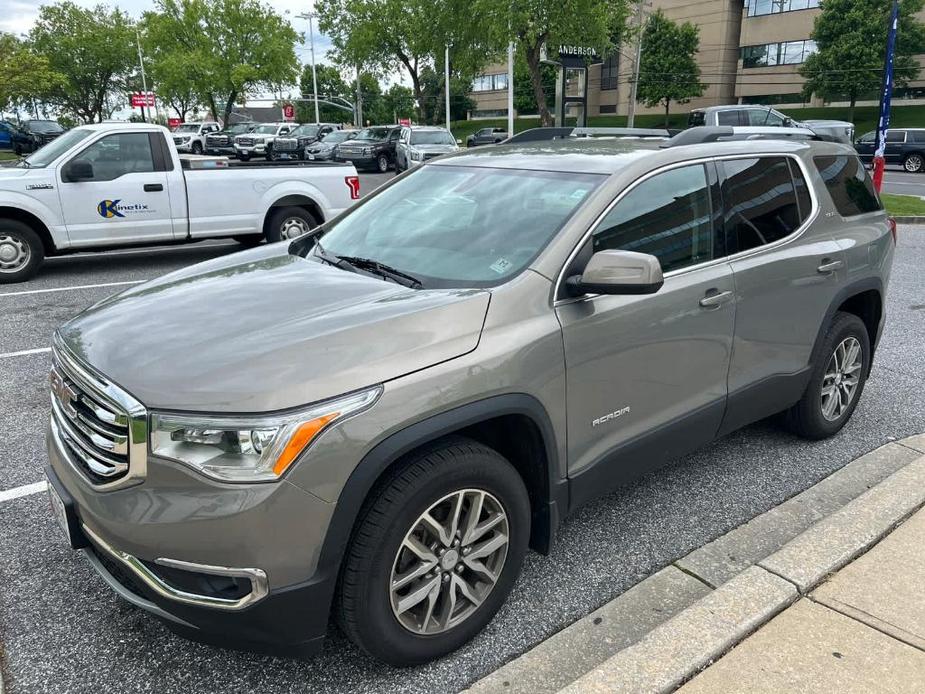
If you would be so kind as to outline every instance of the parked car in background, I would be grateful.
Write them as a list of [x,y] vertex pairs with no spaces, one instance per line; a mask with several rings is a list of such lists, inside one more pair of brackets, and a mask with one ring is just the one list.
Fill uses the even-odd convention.
[[[906,171],[912,173],[919,173],[925,170],[925,128],[893,128],[887,130],[885,148],[885,164],[902,165]],[[855,143],[855,148],[864,164],[871,164],[876,148],[876,132],[868,132],[861,136]]]
[[0,168],[0,284],[29,280],[46,257],[84,250],[156,243],[181,243],[219,237],[232,238],[246,245],[295,238],[343,211],[359,198],[359,180],[353,166],[297,164],[244,166],[227,160],[180,158],[167,129],[145,123],[105,123],[75,128],[11,168]]
[[359,169],[374,170],[384,174],[395,165],[396,147],[402,126],[392,125],[368,127],[359,131],[355,137],[337,146],[334,152],[333,160],[343,162],[351,162]]
[[724,105],[695,109],[690,112],[688,119],[688,127],[705,126],[755,126],[778,127],[802,127],[845,144],[853,144],[854,136],[854,124],[845,121],[817,119],[802,121],[798,121],[768,106],[742,104],[744,105]]
[[331,160],[336,146],[355,137],[359,131],[355,130],[336,130],[325,135],[317,141],[307,146],[304,152],[305,159],[311,161],[324,161]]
[[339,125],[331,123],[309,123],[301,125],[294,129],[284,137],[276,137],[269,155],[271,159],[302,159],[306,147],[339,128]]
[[205,150],[207,135],[221,130],[221,126],[217,122],[211,121],[195,122],[181,123],[172,132],[172,139],[178,151],[182,153],[203,154]]
[[14,138],[18,133],[18,127],[10,121],[0,121],[0,150],[14,150]]
[[237,135],[234,139],[234,148],[239,159],[246,161],[255,156],[268,158],[276,138],[290,133],[298,124],[287,122],[277,122],[279,123],[261,124],[248,133]]
[[254,122],[241,122],[225,128],[216,132],[209,133],[206,137],[205,146],[205,153],[211,155],[232,156],[236,156],[236,152],[234,146],[234,136],[251,132],[258,124]]
[[427,160],[449,153],[459,151],[459,146],[456,140],[449,131],[442,127],[426,126],[407,126],[402,128],[396,148],[395,167],[397,171],[404,171]]
[[20,137],[14,141],[14,151],[20,155],[33,152],[55,139],[65,132],[65,128],[55,121],[51,120],[28,120],[21,123],[19,127]]
[[488,144],[496,144],[508,138],[507,130],[503,128],[493,127],[486,127],[480,129],[466,138],[467,147],[473,147]]
[[[318,653],[333,615],[349,639],[371,655],[398,667],[422,664],[460,648],[491,621],[516,584],[528,547],[546,554],[554,549],[560,521],[583,505],[756,420],[778,415],[795,434],[812,441],[834,436],[849,421],[862,396],[885,320],[886,293],[895,249],[895,230],[853,149],[840,143],[812,140],[708,141],[563,137],[560,127],[543,139],[447,155],[384,186],[314,234],[189,266],[101,301],[56,330],[53,340],[47,455],[50,500],[65,538],[120,596],[186,637],[276,653]],[[70,608],[100,614],[117,607],[109,600],[80,601]],[[56,580],[86,590],[84,573],[64,572]],[[724,445],[762,445],[746,433]]]

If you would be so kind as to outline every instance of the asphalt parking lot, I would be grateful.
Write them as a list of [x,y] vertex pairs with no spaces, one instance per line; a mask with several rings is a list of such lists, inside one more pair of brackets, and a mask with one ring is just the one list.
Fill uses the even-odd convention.
[[908,173],[903,171],[901,167],[891,167],[885,171],[883,186],[882,191],[886,193],[908,195],[913,195],[925,197],[925,173]]
[[[174,693],[414,692],[457,691],[615,596],[668,563],[798,493],[865,452],[895,438],[925,431],[925,394],[920,386],[925,360],[920,344],[925,331],[925,228],[902,227],[888,297],[888,321],[871,378],[852,421],[838,437],[813,444],[796,439],[767,422],[751,426],[581,510],[566,521],[552,556],[528,555],[523,574],[506,606],[479,637],[455,654],[430,665],[403,671],[386,667],[360,653],[333,629],[321,657],[305,662],[227,651],[192,643],[175,636],[153,618],[117,599],[80,555],[66,549],[43,492],[8,499],[10,490],[43,480],[45,426],[49,413],[46,379],[52,329],[87,306],[128,285],[192,263],[237,250],[235,243],[206,242],[192,246],[84,255],[50,261],[38,277],[27,284],[0,286],[0,523],[0,664],[8,694],[51,692],[141,692]],[[364,192],[385,177],[363,176]]]

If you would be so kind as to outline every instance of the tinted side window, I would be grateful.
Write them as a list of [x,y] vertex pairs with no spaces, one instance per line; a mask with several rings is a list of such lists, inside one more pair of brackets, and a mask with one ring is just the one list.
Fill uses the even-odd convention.
[[93,165],[94,181],[109,181],[131,173],[140,173],[156,171],[149,138],[147,133],[121,133],[107,136],[91,145],[75,158],[88,161]]
[[868,174],[857,157],[852,155],[829,155],[814,157],[814,163],[825,183],[837,210],[842,216],[847,217],[881,209],[881,205]]
[[714,256],[714,233],[711,216],[711,197],[703,165],[695,165],[670,170],[652,177],[631,190],[603,219],[593,234],[593,250],[619,249],[652,254],[658,258],[664,272],[711,260]]
[[737,126],[742,125],[741,112],[734,110],[730,110],[726,111],[720,111],[717,115],[717,121],[718,125],[722,126],[726,125],[731,126]]
[[724,186],[725,219],[731,252],[739,252],[774,242],[791,234],[798,228],[801,223],[796,193],[786,157],[761,157],[754,158],[727,160],[722,162],[726,180]]
[[887,132],[886,141],[891,143],[904,142],[906,134],[905,131],[888,130]]
[[705,112],[701,111],[694,111],[689,114],[688,122],[688,126],[691,127],[702,126],[706,124]]
[[909,136],[911,137],[912,141],[917,143],[921,143],[925,142],[925,130],[913,130],[908,132]]
[[783,118],[771,110],[764,110],[752,109],[747,112],[748,116],[748,126],[757,126],[782,127],[784,123]]

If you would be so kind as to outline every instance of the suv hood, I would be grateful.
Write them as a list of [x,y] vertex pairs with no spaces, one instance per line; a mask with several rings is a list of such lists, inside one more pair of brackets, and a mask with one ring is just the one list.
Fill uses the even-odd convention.
[[458,146],[454,144],[420,144],[418,145],[412,144],[411,148],[424,153],[449,153],[457,151]]
[[402,376],[474,350],[478,343],[491,294],[483,290],[413,290],[381,279],[349,272],[290,254],[285,241],[213,260],[170,274],[100,302],[61,327],[58,335],[76,356],[124,388],[150,408],[216,412],[262,412],[297,407]]

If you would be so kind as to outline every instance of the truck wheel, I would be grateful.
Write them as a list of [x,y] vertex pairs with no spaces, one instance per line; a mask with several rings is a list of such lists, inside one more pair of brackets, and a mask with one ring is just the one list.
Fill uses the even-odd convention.
[[836,313],[819,349],[806,391],[800,401],[785,413],[785,423],[790,430],[802,437],[817,440],[834,435],[845,425],[859,402],[866,380],[870,363],[870,342],[865,323],[853,313]]
[[307,233],[320,223],[313,215],[302,207],[289,206],[277,208],[270,218],[266,230],[266,237],[268,242],[275,242],[294,239]]
[[0,284],[22,282],[31,278],[37,271],[45,258],[44,247],[40,238],[30,227],[19,221],[5,219],[0,221]]
[[250,160],[250,154],[246,153],[239,153],[237,156],[240,161],[246,162]]
[[912,173],[920,173],[925,167],[925,159],[921,154],[913,153],[906,157],[903,162],[903,166],[906,171]]
[[203,147],[201,143],[197,141],[193,143],[192,148],[192,153],[196,155],[203,155]]
[[279,155],[271,148],[267,150],[267,159],[270,161],[276,161],[279,159]]
[[512,465],[495,450],[467,438],[455,437],[440,441],[411,456],[385,480],[363,506],[352,535],[339,582],[337,619],[347,636],[368,653],[392,665],[406,666],[427,662],[461,647],[489,623],[508,595],[520,571],[530,533],[530,503],[524,483]]
[[377,170],[381,173],[386,173],[389,168],[389,161],[388,156],[384,154],[380,154],[377,158]]

